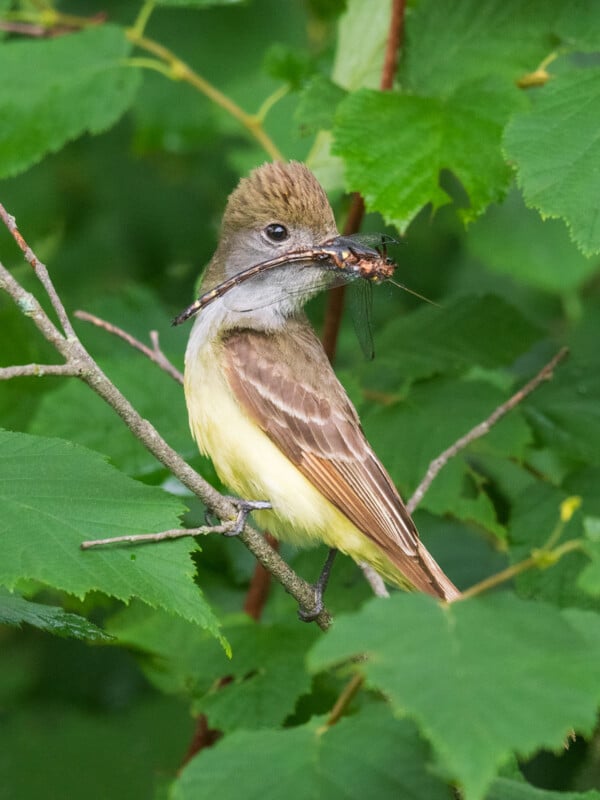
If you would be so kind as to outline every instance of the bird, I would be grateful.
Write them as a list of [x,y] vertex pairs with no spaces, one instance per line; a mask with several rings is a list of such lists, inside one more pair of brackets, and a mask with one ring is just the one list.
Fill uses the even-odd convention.
[[[304,303],[324,286],[329,270],[318,263],[302,264],[295,260],[235,285],[196,314],[185,354],[184,388],[191,432],[201,452],[210,457],[222,482],[240,498],[262,498],[271,508],[253,512],[257,523],[279,539],[304,547],[322,543],[374,568],[387,583],[451,602],[461,594],[426,549],[395,485],[368,442],[355,409],[339,381],[320,342],[303,311]],[[339,236],[332,209],[324,190],[306,164],[292,161],[265,163],[241,180],[227,200],[216,252],[205,270],[201,290],[206,293],[256,264],[328,242]]]

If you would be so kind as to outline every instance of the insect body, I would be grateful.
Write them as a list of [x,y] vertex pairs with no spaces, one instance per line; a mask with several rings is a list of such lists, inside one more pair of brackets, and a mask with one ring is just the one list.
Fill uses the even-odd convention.
[[386,255],[385,247],[386,241],[383,237],[379,237],[382,252],[363,243],[365,237],[339,236],[315,248],[301,249],[288,252],[278,257],[252,266],[227,279],[201,296],[173,320],[172,325],[179,325],[235,287],[268,271],[295,263],[304,264],[313,264],[339,270],[343,275],[343,282],[361,278],[372,283],[380,283],[391,278],[396,266]]

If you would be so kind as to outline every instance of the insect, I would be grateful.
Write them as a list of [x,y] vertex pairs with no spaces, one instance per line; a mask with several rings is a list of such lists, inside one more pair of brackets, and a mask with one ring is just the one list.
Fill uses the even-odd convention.
[[[336,272],[336,276],[329,276],[323,284],[323,288],[329,288],[361,278],[372,284],[377,284],[391,279],[396,267],[395,263],[387,257],[386,244],[396,241],[389,237],[380,235],[362,236],[338,236],[316,247],[290,251],[276,258],[261,262],[250,267],[227,279],[201,296],[173,320],[173,326],[181,324],[235,287],[269,271],[296,263],[300,264],[317,265]],[[379,248],[369,246],[368,241],[378,242]]]

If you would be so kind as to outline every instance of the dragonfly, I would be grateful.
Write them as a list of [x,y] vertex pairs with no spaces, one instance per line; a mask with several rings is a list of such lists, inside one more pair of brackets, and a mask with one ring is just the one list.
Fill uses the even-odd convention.
[[[396,264],[387,254],[387,245],[399,243],[394,238],[385,234],[356,234],[344,236],[338,236],[318,246],[290,251],[278,257],[255,264],[227,279],[203,294],[172,320],[172,326],[180,325],[235,288],[247,281],[260,279],[265,273],[290,267],[310,269],[316,266],[322,269],[322,280],[311,286],[315,292],[324,289],[330,289],[353,283],[357,290],[351,294],[352,315],[358,339],[365,356],[370,359],[374,356],[371,328],[372,286],[387,282],[422,297],[393,280]],[[290,296],[296,294],[293,281],[281,282],[279,296],[270,291],[265,305],[277,302],[283,295]],[[254,305],[253,309],[235,308],[239,312],[255,310],[261,306]]]

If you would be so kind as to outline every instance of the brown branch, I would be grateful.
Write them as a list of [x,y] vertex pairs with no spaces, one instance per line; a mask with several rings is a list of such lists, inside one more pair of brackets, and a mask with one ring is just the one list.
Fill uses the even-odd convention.
[[[381,90],[386,91],[392,89],[398,61],[398,56],[403,37],[405,8],[405,0],[393,0],[392,5],[388,35],[380,83]],[[334,362],[344,306],[345,286],[341,286],[329,291],[322,337],[323,346],[330,361]],[[360,194],[356,193],[352,196],[352,201],[343,231],[344,235],[350,235],[359,232],[365,213],[364,201]]]
[[495,424],[507,413],[519,404],[543,382],[552,378],[554,369],[568,355],[568,348],[563,347],[555,355],[533,378],[504,403],[497,407],[487,419],[477,425],[438,456],[431,462],[424,477],[405,506],[411,515],[429,488],[435,478],[448,461],[474,441],[486,435]]
[[[0,262],[0,288],[7,292],[25,315],[31,318],[40,332],[55,348],[81,379],[113,408],[136,438],[216,515],[225,522],[237,519],[238,511],[229,499],[220,494],[181,458],[179,454],[165,442],[151,423],[142,417],[102,371],[75,334],[64,336],[59,332],[33,295],[25,290]],[[314,606],[314,588],[297,575],[255,529],[246,524],[238,537],[258,559],[297,601],[302,608],[310,611]],[[0,203],[0,215],[27,258],[47,292],[66,332],[73,329],[45,268],[24,241],[13,220]],[[326,609],[315,620],[322,629],[327,629],[332,621]]]
[[203,526],[195,528],[173,529],[163,531],[156,533],[125,535],[94,540],[83,541],[80,546],[82,550],[92,549],[96,547],[127,543],[130,544],[154,543],[166,540],[200,536],[211,534],[226,534],[232,532],[236,526],[236,521],[232,521],[221,525],[209,526]]
[[8,213],[2,204],[0,204],[0,217],[3,221],[22,251],[27,262],[31,265],[44,288],[59,319],[62,329],[67,337],[75,337],[75,333],[69,320],[65,309],[50,279],[46,266],[39,260],[25,241],[17,227],[15,218]]
[[[271,584],[271,573],[266,570],[261,563],[257,563],[244,600],[243,609],[245,613],[253,619],[258,621],[261,617],[268,597]],[[265,537],[269,543],[274,549],[278,550],[279,546],[279,542],[272,536],[268,533],[265,533]]]
[[150,338],[153,346],[150,348],[142,342],[124,330],[113,324],[94,315],[82,310],[78,310],[73,313],[75,317],[101,328],[125,341],[132,347],[145,355],[152,361],[179,383],[183,386],[183,375],[170,361],[160,349],[158,331],[150,331]]
[[200,713],[196,719],[196,723],[193,736],[187,751],[179,767],[178,775],[188,762],[199,752],[204,749],[211,747],[223,736],[223,732],[209,727],[207,715]]
[[392,89],[397,67],[400,48],[403,40],[405,11],[405,0],[393,0],[392,4],[390,24],[380,84],[380,90],[385,91]]

